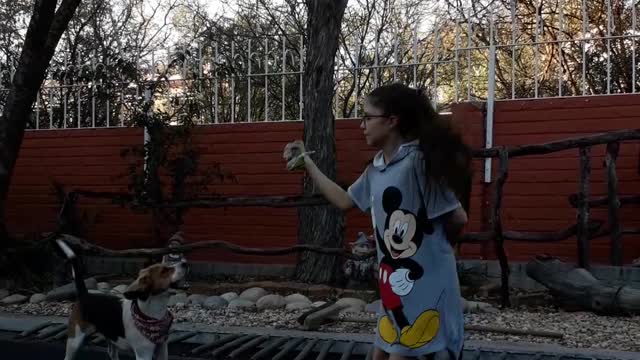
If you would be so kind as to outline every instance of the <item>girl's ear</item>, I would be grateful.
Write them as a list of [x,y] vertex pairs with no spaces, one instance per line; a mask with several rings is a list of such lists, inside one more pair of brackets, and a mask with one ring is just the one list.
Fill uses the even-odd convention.
[[399,120],[398,116],[394,115],[392,115],[388,117],[389,123],[390,128],[397,128],[399,124]]

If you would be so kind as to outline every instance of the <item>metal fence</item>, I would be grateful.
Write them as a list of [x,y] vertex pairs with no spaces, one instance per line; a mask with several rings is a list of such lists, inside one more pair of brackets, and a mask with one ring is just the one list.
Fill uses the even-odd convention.
[[[492,1],[487,0],[460,7],[443,6],[438,14],[411,30],[387,31],[367,36],[357,44],[342,44],[336,58],[334,112],[337,119],[359,117],[363,96],[380,84],[398,81],[427,89],[435,105],[443,112],[454,102],[471,100],[487,101],[490,111],[495,100],[633,93],[637,92],[637,3],[619,0]],[[305,38],[300,35],[284,34],[270,37],[217,39],[213,42],[143,53],[120,51],[105,57],[97,56],[69,63],[69,56],[59,56],[39,94],[29,126],[34,129],[81,128],[133,126],[132,115],[145,99],[144,93],[151,83],[159,83],[152,95],[155,110],[169,114],[178,122],[181,116],[194,116],[197,122],[205,124],[301,120],[304,103],[303,84]],[[0,68],[0,107],[3,103],[13,74],[13,66],[6,64]]]

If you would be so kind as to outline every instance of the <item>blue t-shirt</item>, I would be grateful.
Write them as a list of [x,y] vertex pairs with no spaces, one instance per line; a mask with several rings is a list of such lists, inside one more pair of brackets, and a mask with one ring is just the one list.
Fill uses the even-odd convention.
[[461,206],[454,193],[447,188],[426,180],[422,153],[416,140],[402,145],[392,159],[386,165],[381,152],[376,155],[373,162],[347,191],[358,209],[371,214],[377,244],[379,268],[379,284],[382,304],[379,314],[376,341],[376,345],[384,351],[405,356],[416,356],[443,351],[448,351],[458,359],[464,342],[464,320],[454,252],[445,234],[443,215]]

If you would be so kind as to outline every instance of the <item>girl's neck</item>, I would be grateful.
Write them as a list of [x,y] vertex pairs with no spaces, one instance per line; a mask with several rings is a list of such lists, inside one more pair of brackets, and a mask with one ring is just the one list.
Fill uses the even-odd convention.
[[402,144],[406,143],[406,139],[398,134],[388,138],[388,139],[381,149],[385,160],[385,164],[388,164],[396,153]]

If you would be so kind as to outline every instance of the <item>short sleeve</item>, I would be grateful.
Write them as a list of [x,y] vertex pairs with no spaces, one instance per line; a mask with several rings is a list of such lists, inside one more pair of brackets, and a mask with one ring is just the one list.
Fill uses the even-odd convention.
[[423,156],[420,152],[415,158],[414,169],[415,167],[418,185],[423,193],[423,199],[428,218],[430,219],[434,219],[455,210],[461,206],[460,202],[453,191],[446,186],[427,179],[425,172]]
[[368,179],[368,167],[357,180],[349,187],[347,191],[349,196],[357,207],[364,212],[368,212],[371,206],[371,200],[370,185]]

